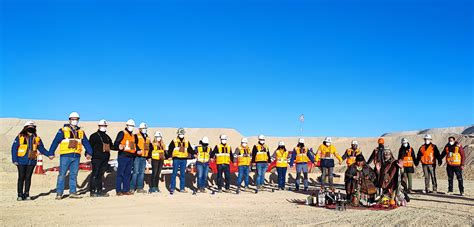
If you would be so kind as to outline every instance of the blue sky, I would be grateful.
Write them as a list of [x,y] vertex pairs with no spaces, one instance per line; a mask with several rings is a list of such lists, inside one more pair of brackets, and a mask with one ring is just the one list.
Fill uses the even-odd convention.
[[473,76],[474,72],[474,6],[472,1],[366,1],[99,1],[43,1],[3,0],[1,10],[0,117],[64,120],[72,110],[78,111],[84,120],[126,121],[129,117],[159,127],[218,127],[235,128],[245,135],[265,134],[283,136],[299,135],[299,115],[305,113],[304,136],[378,136],[383,132],[474,124]]

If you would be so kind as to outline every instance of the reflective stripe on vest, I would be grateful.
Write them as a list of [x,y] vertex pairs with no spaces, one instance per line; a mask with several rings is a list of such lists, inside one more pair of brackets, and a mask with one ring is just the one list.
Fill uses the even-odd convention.
[[308,150],[305,146],[302,151],[300,147],[295,147],[294,149],[296,153],[296,163],[306,163],[310,161],[307,154]]
[[158,143],[153,143],[152,159],[155,160],[161,160],[162,157],[164,157],[164,147],[165,147],[163,143],[161,142],[159,142],[160,147],[159,145],[158,147]]
[[351,148],[350,148],[346,150],[347,155],[349,156],[346,161],[347,166],[349,166],[355,163],[356,161],[356,156],[360,154],[362,152],[358,149],[355,150],[355,151]]
[[197,161],[203,163],[207,163],[209,161],[210,157],[211,148],[209,147],[204,151],[203,147],[201,146],[199,146],[197,147],[198,153]]
[[[84,131],[80,129],[75,132],[68,127],[63,127],[62,130],[64,137],[60,144],[60,150],[59,152],[62,156],[62,154],[66,154],[75,153],[80,154],[82,151],[82,140],[84,136]],[[76,146],[74,147],[70,147],[71,142],[69,141],[76,141]]]
[[287,167],[288,165],[288,156],[289,152],[282,149],[278,149],[276,152],[276,167]]
[[239,146],[238,165],[239,166],[249,166],[251,162],[251,156],[249,147],[245,147]]
[[[28,150],[28,139],[25,137],[21,135],[19,135],[19,146],[17,151],[17,155],[18,157],[22,157],[25,156]],[[38,147],[40,143],[40,137],[34,137],[33,142],[32,152],[37,152]]]
[[131,154],[135,154],[136,152],[136,144],[135,137],[133,133],[129,133],[127,130],[123,130],[123,136],[122,140],[120,144],[124,146],[124,151]]
[[138,133],[136,134],[138,139],[137,144],[138,147],[142,152],[140,156],[144,157],[148,157],[149,148],[150,144],[150,139],[148,137],[144,138],[141,133]]
[[[175,158],[188,158],[188,148],[189,144],[187,140],[183,139],[182,143],[179,139],[174,139],[173,141],[175,146],[172,153],[172,157]],[[184,151],[180,151],[180,149],[184,148]]]
[[422,153],[421,161],[423,165],[424,164],[429,165],[434,164],[434,150],[432,145],[431,144],[427,146],[429,147],[427,148],[426,149],[426,145],[422,145],[421,151]]
[[412,167],[414,166],[412,154],[413,150],[410,146],[410,148],[403,158],[403,167]]
[[216,154],[216,164],[230,164],[230,157],[231,149],[230,145],[226,144],[226,145],[219,144],[218,147],[218,151]]
[[459,146],[457,145],[454,152],[450,152],[448,147],[446,147],[446,160],[448,164],[448,165],[455,166],[460,166],[461,164],[461,155],[459,152]]

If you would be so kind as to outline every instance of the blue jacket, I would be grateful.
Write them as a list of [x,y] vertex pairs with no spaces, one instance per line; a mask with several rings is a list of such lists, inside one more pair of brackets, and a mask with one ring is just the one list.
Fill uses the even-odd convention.
[[[307,153],[306,153],[311,162],[315,163],[314,155],[312,153],[312,148],[310,148]],[[290,161],[290,167],[292,167],[296,158],[296,152],[297,151],[293,150]]]
[[[15,139],[11,149],[12,155],[12,162],[15,163],[15,162],[19,164],[20,165],[36,165],[37,161],[28,159],[28,153],[26,154],[22,157],[18,157],[17,152],[18,152],[19,144],[19,137],[18,135]],[[46,150],[42,141],[41,139],[38,147],[38,151],[42,154],[46,156],[51,156],[48,151],[49,150]],[[28,149],[33,149],[29,147],[32,146],[33,142],[33,136],[29,136],[31,137],[27,137],[28,141]]]
[[[57,148],[61,142],[64,138],[64,133],[63,135],[62,127],[57,133],[53,141],[49,150],[50,154],[54,155]],[[93,152],[92,148],[89,142],[85,133],[84,132],[84,136],[81,142],[85,149],[85,153],[88,155],[92,156]],[[69,154],[62,154],[61,157],[75,157],[80,158],[80,154],[75,153],[71,153]],[[75,131],[69,124],[65,124],[64,127],[69,127],[73,132],[77,132],[76,131],[81,128],[79,126]]]

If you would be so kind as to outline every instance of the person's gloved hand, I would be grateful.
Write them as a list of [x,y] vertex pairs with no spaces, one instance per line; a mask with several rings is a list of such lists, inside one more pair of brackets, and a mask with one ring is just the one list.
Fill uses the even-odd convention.
[[87,160],[91,160],[91,156],[87,154],[86,157]]

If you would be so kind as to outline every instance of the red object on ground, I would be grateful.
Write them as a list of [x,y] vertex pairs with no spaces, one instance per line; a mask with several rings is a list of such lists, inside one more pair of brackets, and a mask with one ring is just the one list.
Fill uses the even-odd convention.
[[37,163],[35,169],[34,174],[45,174],[45,172],[43,168],[43,161],[41,153],[40,155],[38,155],[37,159]]
[[[91,163],[90,162],[86,162],[84,163],[80,163],[79,166],[79,170],[91,171],[92,169]],[[60,167],[58,166],[50,168],[48,168],[47,171],[51,171],[55,172],[60,170]]]

